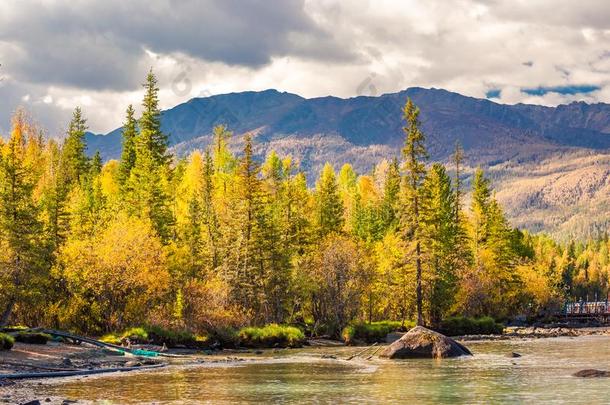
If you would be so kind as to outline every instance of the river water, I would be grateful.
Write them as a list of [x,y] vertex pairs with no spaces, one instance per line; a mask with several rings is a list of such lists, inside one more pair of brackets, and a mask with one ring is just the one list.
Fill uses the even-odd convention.
[[[610,336],[590,336],[574,338],[550,338],[533,340],[466,342],[475,356],[440,360],[389,360],[358,358],[348,361],[343,360],[363,348],[313,348],[264,352],[253,360],[235,364],[211,363],[187,367],[175,366],[152,372],[85,378],[45,384],[37,388],[41,395],[53,395],[108,404],[154,403],[159,404],[236,403],[355,403],[461,404],[522,403],[553,404],[610,404],[610,378],[586,379],[572,377],[573,373],[585,368],[610,369]],[[513,352],[522,354],[521,358],[507,358],[507,354]],[[321,358],[323,354],[337,356],[337,360]]]

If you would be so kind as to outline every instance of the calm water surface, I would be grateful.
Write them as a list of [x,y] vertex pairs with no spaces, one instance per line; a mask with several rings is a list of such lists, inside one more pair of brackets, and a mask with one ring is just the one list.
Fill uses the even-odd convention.
[[[161,404],[226,403],[383,403],[460,404],[523,403],[610,404],[610,379],[577,379],[570,374],[585,368],[610,369],[610,337],[594,337],[564,338],[493,342],[471,342],[467,344],[476,355],[469,358],[437,360],[373,360],[355,359],[351,361],[322,359],[322,354],[334,354],[344,359],[362,348],[313,348],[266,353],[255,362],[245,362],[238,365],[206,364],[194,367],[173,367],[160,371],[89,378],[40,386],[41,394],[55,395],[110,404],[156,403]],[[506,354],[514,351],[523,354],[521,358],[507,358]]]

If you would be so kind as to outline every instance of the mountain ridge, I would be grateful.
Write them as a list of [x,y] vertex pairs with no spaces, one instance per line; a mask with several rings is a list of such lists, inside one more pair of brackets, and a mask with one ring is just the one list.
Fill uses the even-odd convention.
[[[420,117],[432,160],[447,161],[457,141],[465,148],[469,173],[477,166],[483,166],[492,178],[499,199],[513,224],[536,231],[547,231],[559,237],[571,236],[587,237],[603,229],[610,220],[610,184],[605,166],[610,164],[610,104],[575,102],[552,107],[527,104],[500,104],[490,100],[466,96],[442,89],[414,87],[398,92],[374,96],[360,96],[345,98],[330,96],[307,98],[291,93],[274,90],[238,92],[193,99],[162,112],[162,129],[168,134],[172,151],[178,156],[184,156],[196,149],[204,149],[212,141],[211,132],[214,125],[225,124],[235,135],[231,146],[238,151],[243,134],[250,133],[254,136],[256,154],[260,160],[272,149],[283,155],[291,155],[312,180],[327,160],[337,167],[350,162],[359,173],[368,173],[381,160],[399,155],[404,137],[401,110],[407,98],[411,97],[421,110]],[[105,160],[119,157],[121,148],[121,127],[105,135],[86,134],[89,153],[99,149]]]

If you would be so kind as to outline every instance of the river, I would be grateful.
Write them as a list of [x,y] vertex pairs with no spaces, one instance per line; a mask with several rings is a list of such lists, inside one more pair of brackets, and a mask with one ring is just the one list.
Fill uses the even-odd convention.
[[[575,338],[557,338],[499,341],[466,342],[475,356],[454,359],[432,360],[389,360],[356,358],[350,361],[343,360],[363,348],[315,348],[269,351],[251,360],[236,364],[210,363],[194,366],[172,366],[159,371],[84,378],[57,382],[50,381],[34,389],[42,395],[54,395],[72,399],[88,400],[106,404],[127,404],[146,403],[169,404],[218,403],[355,403],[488,404],[492,403],[595,404],[610,403],[610,378],[586,379],[572,377],[573,373],[585,368],[610,369],[610,336],[588,336]],[[507,358],[507,353],[520,352],[521,358]],[[337,356],[337,360],[321,358],[323,354]]]

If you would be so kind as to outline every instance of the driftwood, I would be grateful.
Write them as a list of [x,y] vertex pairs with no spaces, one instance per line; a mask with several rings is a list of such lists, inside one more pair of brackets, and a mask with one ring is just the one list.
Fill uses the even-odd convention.
[[166,364],[158,364],[154,365],[135,367],[125,367],[101,369],[87,370],[61,371],[40,372],[28,373],[0,374],[0,380],[5,379],[26,379],[47,378],[62,377],[79,376],[97,374],[116,372],[124,372],[138,370],[154,369],[166,366]]
[[[19,362],[5,361],[1,361],[0,365],[6,365],[22,367],[36,368],[44,370],[55,371],[77,371],[77,369],[69,368],[62,368],[39,365],[28,363]],[[0,379],[2,378],[0,373]]]
[[349,361],[356,357],[360,356],[361,355],[370,349],[374,347],[379,343],[375,342],[373,345],[369,346],[357,353],[353,355],[348,357],[346,360]]
[[383,347],[379,346],[365,359],[367,360],[371,360],[376,353]]

